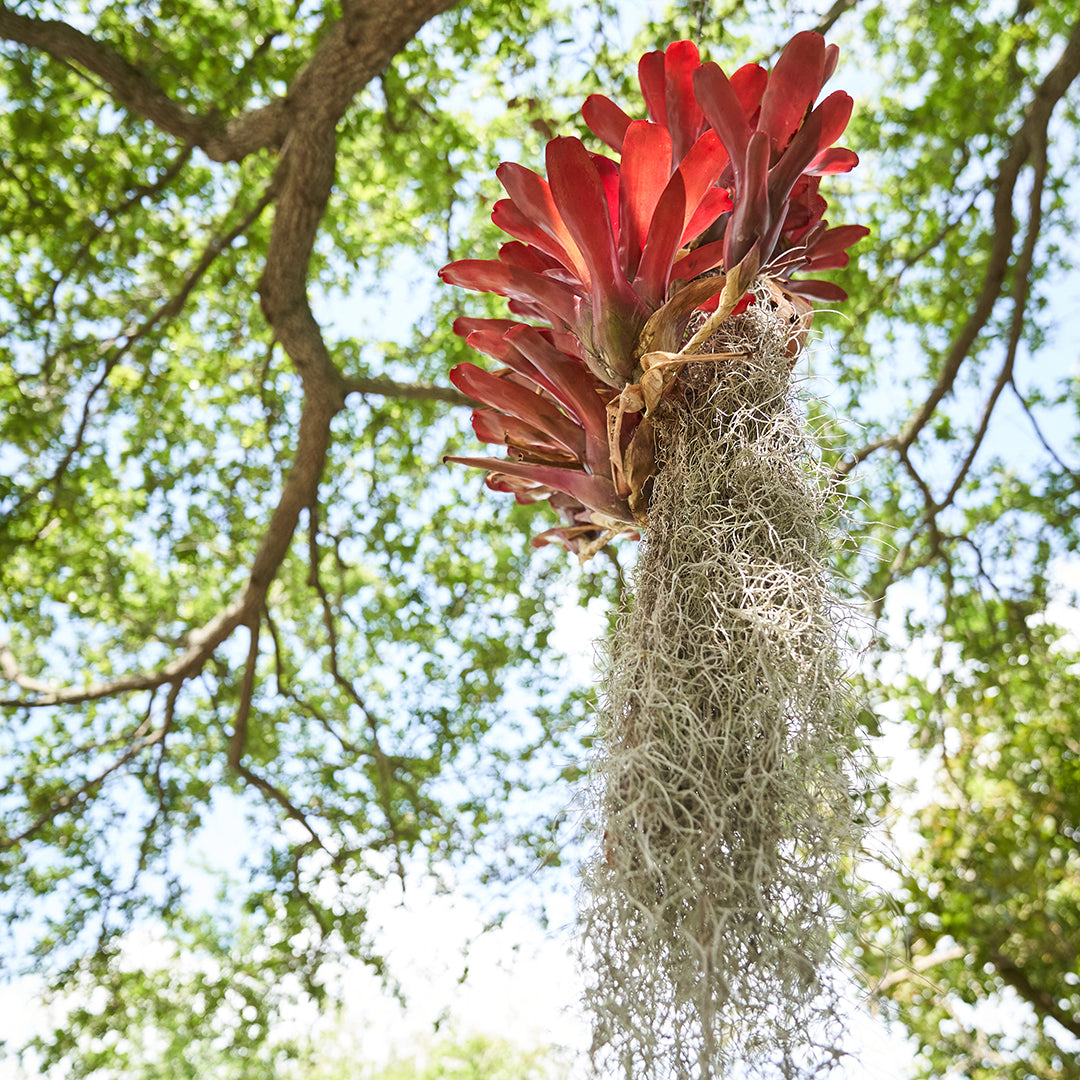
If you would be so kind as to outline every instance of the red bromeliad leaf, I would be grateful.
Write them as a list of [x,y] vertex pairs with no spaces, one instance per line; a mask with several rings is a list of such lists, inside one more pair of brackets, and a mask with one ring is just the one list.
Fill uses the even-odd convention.
[[619,498],[610,479],[570,469],[552,466],[506,461],[498,459],[449,456],[443,460],[486,469],[499,476],[507,476],[529,481],[566,493],[595,511],[618,520],[633,523],[634,519],[626,501]]
[[838,45],[834,44],[826,45],[822,79],[822,88],[835,72],[839,58],[840,49]]
[[480,331],[470,337],[468,343],[473,347],[499,360],[549,394],[575,418],[585,432],[585,461],[594,472],[608,471],[607,452],[607,426],[605,401],[612,396],[610,390],[602,401],[598,393],[596,381],[580,361],[562,353],[533,328],[520,325],[502,337]]
[[558,409],[550,399],[513,381],[488,372],[473,364],[458,364],[450,371],[450,380],[459,389],[474,399],[525,422],[559,444],[577,461],[582,461],[586,451],[584,430]]
[[709,189],[686,225],[679,244],[680,249],[699,235],[722,215],[734,208],[730,194],[725,189],[714,187]]
[[729,160],[728,151],[714,131],[709,130],[702,134],[679,165],[678,172],[682,178],[685,191],[686,207],[684,226],[721,175]]
[[[496,201],[490,218],[494,224],[512,237],[529,245],[552,258],[565,267],[576,270],[581,259],[576,251],[573,256],[554,238],[523,211],[519,205],[509,199]],[[580,268],[584,270],[583,263]]]
[[705,63],[694,73],[693,84],[697,99],[707,119],[728,151],[735,175],[736,191],[741,187],[744,164],[752,130],[735,89],[722,70],[714,63]]
[[699,138],[671,177],[654,211],[645,249],[633,287],[650,310],[654,310],[665,301],[677,252],[731,207],[730,197],[725,190],[713,187],[728,162],[727,152],[714,132],[708,130]]
[[614,396],[610,388],[604,387],[606,394],[602,401],[598,383],[580,361],[563,353],[532,327],[521,325],[510,331],[503,339],[535,365],[544,378],[542,385],[576,417],[588,433],[593,433],[606,437],[606,401]]
[[686,214],[685,186],[680,172],[676,172],[670,179],[656,208],[633,287],[650,311],[656,310],[664,301],[673,262],[680,245]]
[[677,260],[672,269],[672,279],[689,280],[697,276],[722,265],[725,240],[717,240],[700,246]]
[[694,96],[692,80],[694,71],[701,65],[697,47],[691,41],[678,41],[671,44],[664,54],[666,123],[671,132],[673,148],[672,166],[673,170],[683,159],[708,125],[703,113]]
[[506,319],[486,318],[462,316],[456,319],[452,325],[452,331],[458,336],[466,338],[475,331],[480,330],[491,331],[502,334],[520,324],[513,320]]
[[568,232],[580,251],[588,274],[582,281],[598,290],[611,289],[620,273],[608,197],[595,162],[578,138],[560,136],[548,143],[546,154],[551,193]]
[[[818,152],[821,129],[821,119],[816,110],[807,117],[773,167],[769,170],[768,181],[769,205],[777,231],[786,215],[786,210],[792,190],[806,167]],[[762,245],[766,251],[772,251],[778,237],[778,231],[776,235],[765,238]]]
[[523,216],[545,231],[566,254],[570,261],[564,265],[576,271],[585,286],[589,285],[587,265],[556,207],[549,185],[542,177],[515,163],[502,163],[495,172],[514,204]]
[[785,282],[785,287],[788,291],[811,300],[827,302],[844,302],[848,296],[845,290],[831,282],[816,280],[802,280],[794,279]]
[[[555,493],[554,489],[538,482],[496,473],[490,471],[485,478],[485,484],[490,490],[498,492],[511,493],[519,504],[528,505],[544,499],[550,499]],[[453,459],[449,457],[443,460],[449,461]]]
[[645,121],[634,121],[627,129],[623,145],[620,181],[620,206],[619,255],[624,275],[633,281],[658,202],[669,180],[669,162],[672,144],[670,135],[665,127]]
[[552,140],[547,146],[547,161],[552,193],[566,226],[582,253],[590,274],[593,323],[591,340],[583,342],[597,357],[600,366],[610,380],[629,377],[633,364],[631,356],[636,337],[648,314],[623,273],[619,261],[612,219],[612,200],[601,173],[603,160],[589,154],[577,138],[563,137]]
[[762,101],[757,129],[769,133],[773,153],[782,152],[803,120],[811,104],[819,92],[823,81],[825,58],[824,38],[816,32],[806,31],[796,35],[787,44],[771,73]]
[[638,78],[649,119],[655,123],[666,127],[668,123],[667,112],[665,65],[665,55],[662,50],[643,54],[638,63]]
[[535,247],[518,241],[511,241],[499,246],[499,261],[508,265],[518,267],[527,271],[548,276],[553,276],[551,272],[559,269],[562,265],[558,260]]
[[825,230],[822,234],[812,245],[808,245],[808,255],[816,259],[822,256],[844,251],[850,246],[870,234],[870,230],[867,226],[851,225],[846,225]]
[[474,432],[481,441],[506,446],[513,456],[539,464],[550,464],[560,466],[573,466],[579,463],[576,458],[545,434],[518,418],[492,410],[477,409],[473,411],[472,422]]
[[804,175],[814,175],[818,176],[827,174],[848,172],[858,165],[859,161],[858,155],[849,149],[833,147],[822,151],[810,164],[804,171]]
[[613,233],[618,237],[620,226],[620,168],[617,163],[603,155],[590,153],[590,158],[598,173],[607,202],[609,215],[612,225]]
[[632,120],[621,108],[604,95],[594,94],[587,98],[582,108],[582,115],[591,131],[606,144],[618,153],[621,152],[626,132]]
[[[724,265],[730,268],[738,265],[756,242],[768,232],[771,224],[768,193],[768,166],[770,154],[770,143],[768,133],[756,130],[750,138],[745,155],[741,187],[737,192],[737,200],[727,227]],[[762,252],[766,259],[769,252]]]
[[746,118],[753,124],[756,119],[768,81],[769,76],[765,69],[758,64],[747,64],[736,70],[730,78],[730,84]]
[[833,145],[842,135],[850,119],[853,107],[853,98],[844,91],[836,91],[820,103],[814,111],[820,115],[821,130],[818,149],[823,150]]
[[540,305],[544,312],[543,317],[566,329],[576,324],[580,316],[579,308],[571,291],[566,286],[536,273],[495,260],[461,260],[443,267],[439,272],[440,278],[448,283],[478,291],[491,292],[514,299],[518,299],[532,306]]

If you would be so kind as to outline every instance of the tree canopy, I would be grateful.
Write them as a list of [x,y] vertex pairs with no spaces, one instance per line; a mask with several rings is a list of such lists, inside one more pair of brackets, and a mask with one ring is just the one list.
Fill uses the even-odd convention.
[[[592,737],[589,691],[568,679],[554,620],[560,605],[620,598],[635,559],[632,540],[580,568],[562,551],[529,543],[555,516],[494,495],[443,455],[474,452],[465,399],[446,378],[467,350],[450,329],[455,315],[503,315],[497,306],[437,284],[441,264],[494,252],[495,166],[504,159],[539,165],[541,144],[557,133],[591,137],[576,110],[589,92],[637,103],[631,62],[644,50],[689,37],[720,64],[771,59],[795,30],[818,29],[842,46],[838,82],[857,96],[846,141],[863,160],[840,184],[841,220],[871,227],[841,281],[852,297],[843,315],[819,312],[810,408],[850,511],[837,566],[877,622],[859,665],[868,723],[903,733],[923,762],[913,789],[882,783],[866,816],[892,822],[900,858],[874,875],[849,951],[872,1002],[917,1039],[919,1076],[1080,1078],[1080,647],[1072,614],[1080,504],[1080,371],[1074,342],[1080,112],[1080,22],[1069,0],[772,3],[682,0],[639,26],[631,6],[400,0],[216,3],[200,0],[40,0],[0,4],[0,242],[6,273],[0,277],[0,897],[5,975],[39,972],[72,1013],[37,1047],[43,1066],[71,1075],[243,1075],[305,1056],[275,1025],[298,998],[331,1006],[335,960],[385,965],[365,912],[388,877],[455,869],[494,895],[525,868],[574,863],[565,821]],[[142,960],[128,946],[136,934],[156,943]]]

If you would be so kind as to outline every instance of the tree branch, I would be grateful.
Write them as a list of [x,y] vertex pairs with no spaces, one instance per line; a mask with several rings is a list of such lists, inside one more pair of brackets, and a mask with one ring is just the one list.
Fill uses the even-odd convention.
[[201,116],[177,104],[146,74],[113,49],[63,22],[19,15],[0,3],[0,38],[43,51],[59,61],[76,65],[101,80],[116,100],[133,114],[143,118],[187,144],[200,147],[212,159],[218,161],[237,161],[258,149],[279,146],[286,133],[286,101],[280,98],[263,107],[247,112],[228,122],[215,117]]
[[1080,24],[1079,20],[1073,27],[1060,57],[1036,90],[1023,122],[1013,137],[994,182],[994,201],[992,211],[994,237],[980,294],[974,309],[954,340],[935,383],[928,395],[897,434],[879,438],[853,452],[836,466],[837,475],[845,476],[872,454],[882,448],[907,449],[914,443],[942,400],[951,392],[961,366],[969,354],[979,334],[986,325],[1001,294],[1007,270],[1012,262],[1016,224],[1013,214],[1014,193],[1020,172],[1039,145],[1045,145],[1048,127],[1054,108],[1080,74]]
[[823,35],[827,35],[841,16],[855,7],[859,0],[836,0],[813,28],[814,31]]
[[402,383],[383,376],[373,377],[353,377],[345,379],[344,388],[346,394],[375,395],[391,398],[440,401],[455,405],[476,408],[477,402],[454,388],[422,383]]
[[[350,387],[332,361],[308,302],[307,281],[311,254],[332,186],[336,167],[336,127],[357,92],[387,64],[428,19],[450,7],[453,0],[374,0],[347,4],[344,17],[329,30],[311,61],[297,76],[288,94],[289,127],[271,186],[278,200],[260,292],[264,315],[303,380],[303,400],[294,459],[243,589],[215,618],[188,636],[188,649],[160,669],[80,687],[55,688],[36,682],[29,687],[14,658],[0,650],[1,670],[32,696],[0,700],[0,706],[31,707],[79,703],[156,687],[195,674],[230,633],[264,607],[267,592],[291,544],[301,511],[315,500],[329,446],[331,421],[343,407]],[[41,20],[28,20],[0,7],[0,35]],[[239,767],[241,774],[278,798],[268,784]],[[121,78],[128,71],[109,60]]]
[[5,850],[15,846],[32,836],[62,813],[72,808],[77,802],[148,747],[155,745],[164,737],[168,726],[168,720],[154,731],[147,733],[148,724],[144,722],[137,731],[129,748],[104,770],[87,780],[76,789],[57,798],[49,809],[43,813],[21,832],[15,835],[0,837],[0,850]]
[[1050,1017],[1073,1035],[1080,1038],[1080,1017],[1072,1015],[1060,1007],[1052,994],[1035,986],[1028,977],[1020,965],[1004,954],[996,950],[990,953],[990,959],[1006,984],[1010,986],[1040,1014]]

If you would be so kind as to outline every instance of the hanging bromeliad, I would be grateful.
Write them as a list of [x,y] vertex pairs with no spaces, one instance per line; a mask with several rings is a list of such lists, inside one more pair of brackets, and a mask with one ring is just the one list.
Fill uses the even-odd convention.
[[838,50],[810,31],[792,38],[770,73],[754,63],[727,76],[685,40],[642,57],[638,72],[649,119],[633,119],[607,98],[594,94],[582,107],[586,124],[618,157],[592,153],[576,138],[554,138],[546,148],[547,179],[509,162],[497,170],[508,197],[494,205],[493,220],[512,237],[495,260],[462,260],[442,269],[445,282],[506,297],[515,320],[458,318],[454,330],[505,367],[493,372],[465,363],[450,372],[454,384],[479,403],[472,422],[480,440],[507,447],[507,458],[450,458],[488,470],[487,485],[525,502],[547,499],[567,522],[533,541],[559,541],[584,559],[621,533],[643,539],[634,575],[634,599],[609,641],[594,788],[602,842],[589,870],[582,918],[596,1056],[635,1077],[721,1075],[732,1062],[775,1064],[786,1075],[830,1057],[827,1032],[835,1011],[828,973],[830,927],[843,900],[837,871],[852,842],[849,724],[845,718],[834,602],[828,588],[830,494],[792,389],[792,369],[810,330],[813,300],[846,300],[839,286],[800,275],[847,265],[846,249],[869,232],[861,226],[827,227],[819,178],[857,165],[855,153],[835,146],[849,119],[853,99],[838,90],[814,104],[836,65]]

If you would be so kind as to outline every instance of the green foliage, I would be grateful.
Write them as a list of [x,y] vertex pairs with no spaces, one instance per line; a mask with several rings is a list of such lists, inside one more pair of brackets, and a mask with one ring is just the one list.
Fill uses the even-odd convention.
[[543,1080],[561,1075],[549,1058],[539,1052],[525,1053],[506,1041],[479,1036],[474,1036],[458,1041],[443,1041],[434,1045],[429,1053],[424,1055],[426,1062],[416,1059],[409,1061],[397,1060],[370,1075],[370,1080]]
[[[179,134],[137,93],[125,99],[104,74],[5,23],[0,57],[0,668],[0,903],[5,976],[37,971],[66,1016],[36,1046],[42,1068],[66,1076],[297,1076],[312,1050],[283,1030],[280,1016],[333,1004],[332,965],[351,959],[384,971],[383,950],[366,921],[370,897],[390,875],[425,870],[486,883],[492,915],[521,868],[568,862],[559,830],[590,739],[588,692],[569,683],[553,626],[559,604],[618,593],[621,569],[600,559],[580,572],[559,551],[531,549],[540,511],[497,497],[440,458],[473,444],[465,411],[447,398],[445,372],[467,352],[449,328],[455,314],[502,313],[435,284],[440,263],[493,253],[494,165],[507,158],[538,166],[549,135],[582,131],[576,107],[593,90],[634,103],[631,57],[685,35],[722,63],[770,57],[791,32],[822,24],[845,51],[834,82],[859,96],[848,141],[863,157],[833,217],[874,229],[840,279],[853,296],[843,314],[817,316],[827,342],[811,363],[831,380],[821,453],[848,477],[852,523],[837,564],[881,618],[865,716],[905,731],[926,763],[914,793],[880,792],[906,857],[889,906],[872,897],[852,945],[883,1010],[919,1040],[923,1076],[1075,1077],[1079,991],[1077,651],[1064,578],[1078,555],[1080,404],[1074,349],[1080,105],[1075,4],[1068,2],[675,3],[639,29],[637,9],[476,0],[434,18],[376,65],[332,126],[332,188],[285,182],[317,160],[287,123],[306,108],[304,75],[343,14],[334,3],[88,0],[21,3],[0,14],[67,21],[146,76],[201,134]],[[214,149],[240,119],[290,92],[284,127],[232,156]],[[313,240],[272,247],[308,205],[318,216]],[[344,6],[412,18],[421,0]],[[306,285],[320,330],[296,333]],[[300,288],[274,307],[275,268]]]

